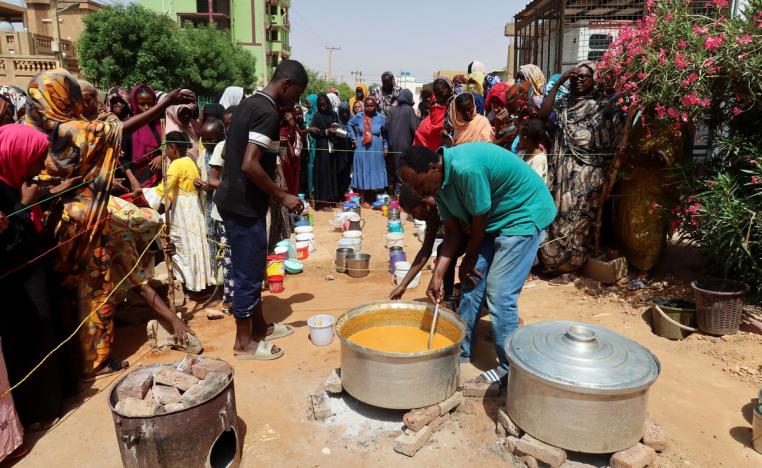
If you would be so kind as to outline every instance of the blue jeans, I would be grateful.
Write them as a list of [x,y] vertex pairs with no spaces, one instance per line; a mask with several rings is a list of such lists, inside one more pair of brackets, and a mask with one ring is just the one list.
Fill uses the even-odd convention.
[[508,362],[504,348],[505,341],[518,327],[518,313],[517,306],[518,298],[536,256],[540,241],[540,231],[533,235],[523,236],[509,236],[493,234],[486,235],[479,250],[475,268],[482,274],[482,278],[474,285],[462,285],[462,293],[459,311],[460,316],[467,324],[466,334],[461,346],[461,359],[469,359],[473,351],[473,333],[479,318],[479,311],[485,298],[491,320],[496,351],[501,367],[507,370]]
[[223,221],[230,251],[231,257],[235,259],[232,263],[233,291],[232,313],[236,319],[246,319],[252,316],[256,307],[261,303],[261,289],[265,274],[267,250],[267,235],[264,219],[243,216],[221,210],[219,211]]

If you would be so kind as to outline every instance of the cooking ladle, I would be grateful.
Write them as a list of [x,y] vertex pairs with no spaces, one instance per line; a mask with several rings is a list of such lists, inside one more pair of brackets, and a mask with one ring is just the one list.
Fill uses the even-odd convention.
[[440,301],[441,300],[437,299],[433,318],[428,340],[428,349],[431,349],[433,336],[435,332],[438,315]]

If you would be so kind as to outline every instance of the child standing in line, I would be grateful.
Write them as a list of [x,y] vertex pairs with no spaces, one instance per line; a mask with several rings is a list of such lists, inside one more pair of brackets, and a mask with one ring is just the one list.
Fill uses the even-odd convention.
[[547,155],[542,143],[547,140],[543,122],[539,119],[530,119],[523,122],[520,127],[519,136],[520,140],[519,145],[524,151],[523,155],[525,163],[526,161],[543,180],[547,188],[548,185],[548,170]]
[[[176,252],[172,257],[174,268],[179,272],[186,289],[193,291],[201,291],[214,284],[214,277],[211,269],[210,256],[205,218],[200,196],[194,181],[201,179],[197,165],[188,155],[188,150],[191,145],[190,139],[183,132],[174,131],[167,133],[166,157],[171,161],[167,174],[167,197],[172,206],[171,220],[167,220],[165,215],[165,222],[170,221],[170,239],[175,246]],[[163,202],[164,190],[163,181],[156,186],[144,190],[144,195],[152,208],[158,209]]]

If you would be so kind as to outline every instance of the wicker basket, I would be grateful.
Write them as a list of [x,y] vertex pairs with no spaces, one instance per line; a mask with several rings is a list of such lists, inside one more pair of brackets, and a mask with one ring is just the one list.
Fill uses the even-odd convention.
[[733,334],[738,332],[742,319],[743,312],[744,298],[749,289],[748,285],[738,281],[714,279],[695,280],[690,284],[694,290],[697,316],[699,329],[706,334],[717,335]]

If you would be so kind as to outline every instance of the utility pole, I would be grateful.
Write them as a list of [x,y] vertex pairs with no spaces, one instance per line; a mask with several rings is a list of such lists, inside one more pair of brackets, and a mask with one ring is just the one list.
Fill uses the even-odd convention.
[[58,6],[57,0],[51,0],[51,7],[53,14],[53,21],[55,24],[55,38],[56,44],[53,48],[60,63],[59,66],[64,68],[63,59],[63,55],[61,49],[61,39]]
[[362,81],[362,71],[358,70],[350,72],[350,74],[354,77],[355,83],[355,87],[356,87],[358,83]]
[[332,56],[333,52],[337,50],[341,50],[341,48],[340,47],[330,46],[325,46],[325,47],[328,52],[328,73],[327,80],[330,81],[332,80]]

